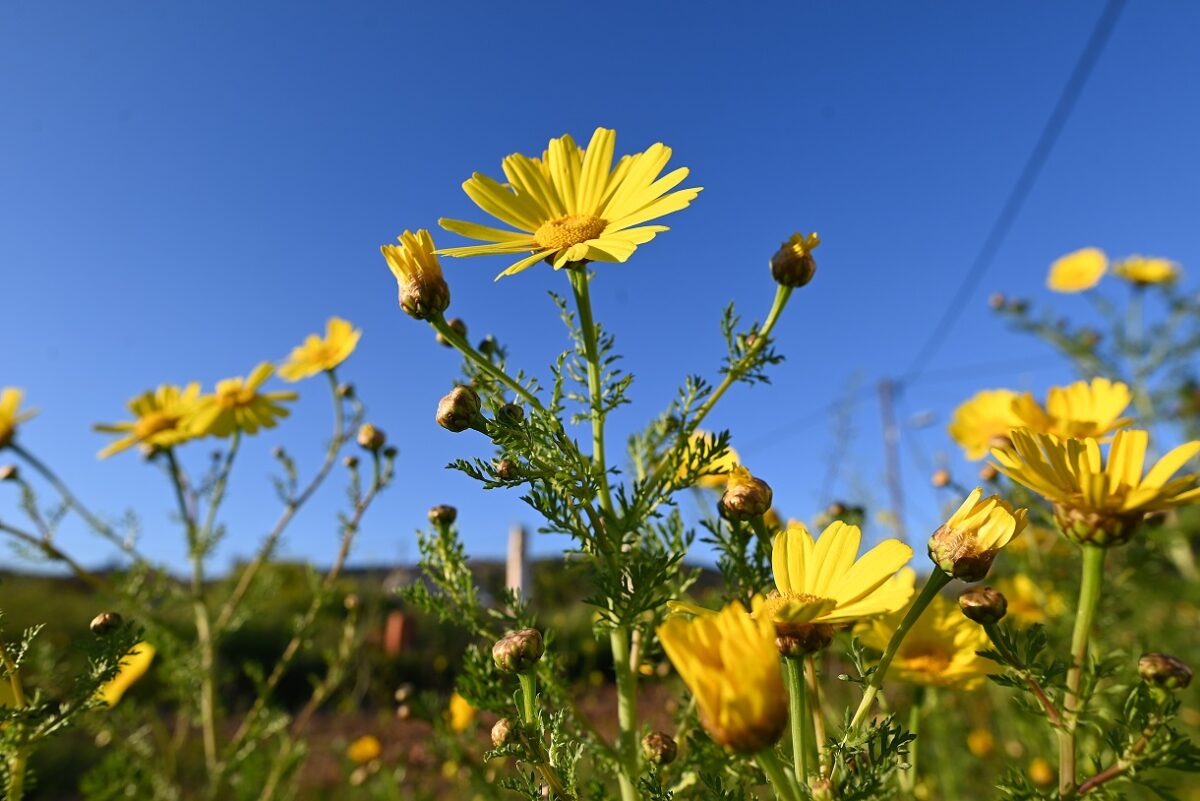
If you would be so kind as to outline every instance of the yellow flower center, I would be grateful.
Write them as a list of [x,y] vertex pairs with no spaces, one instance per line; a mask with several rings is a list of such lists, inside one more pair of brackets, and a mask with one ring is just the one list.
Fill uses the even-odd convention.
[[597,237],[603,232],[607,224],[605,220],[589,215],[568,215],[543,223],[534,234],[535,242],[544,249],[562,250]]
[[178,417],[159,411],[154,411],[138,419],[134,429],[135,436],[139,439],[145,439],[158,433],[174,428],[178,421]]
[[237,387],[222,388],[217,390],[217,400],[220,405],[226,408],[233,408],[247,406],[251,405],[256,396],[254,389],[246,386],[235,386]]
[[903,666],[910,671],[934,675],[940,675],[948,669],[952,661],[952,656],[944,651],[933,649],[903,655]]

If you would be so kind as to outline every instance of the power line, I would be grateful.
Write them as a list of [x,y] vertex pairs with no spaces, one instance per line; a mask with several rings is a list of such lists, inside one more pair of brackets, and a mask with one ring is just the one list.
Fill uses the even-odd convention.
[[898,381],[903,385],[918,376],[961,315],[971,294],[992,264],[998,251],[1037,180],[1090,76],[1104,50],[1124,6],[1124,0],[1109,0],[1096,25],[1057,102],[1023,168],[966,275],[908,369]]

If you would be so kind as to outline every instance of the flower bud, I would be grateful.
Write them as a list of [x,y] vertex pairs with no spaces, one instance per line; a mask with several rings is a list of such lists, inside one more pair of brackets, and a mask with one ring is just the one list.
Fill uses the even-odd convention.
[[492,651],[494,662],[500,670],[512,673],[522,673],[527,671],[540,660],[544,652],[544,645],[541,633],[537,629],[528,628],[522,630],[509,632],[494,644]]
[[386,436],[382,430],[369,423],[365,423],[359,429],[357,433],[357,442],[359,446],[368,451],[374,452],[379,450],[386,443]]
[[358,608],[360,603],[360,599],[358,595],[354,593],[348,593],[343,600],[343,607],[348,611],[352,611]]
[[1027,509],[1015,510],[1012,505],[996,496],[982,499],[982,489],[976,488],[964,501],[958,509],[931,537],[928,543],[929,556],[939,569],[951,576],[968,583],[979,581],[986,577],[998,552],[1025,528]]
[[931,485],[936,488],[941,488],[945,487],[951,483],[951,475],[948,469],[941,468],[934,471],[931,477]]
[[428,512],[428,518],[430,522],[438,525],[447,526],[451,525],[455,522],[457,515],[457,508],[449,505],[438,505],[430,508]]
[[999,474],[998,469],[990,463],[986,463],[980,470],[978,475],[980,480],[986,482],[991,482],[996,480]]
[[456,387],[439,401],[436,418],[439,425],[448,430],[456,433],[464,431],[481,422],[481,402],[477,393],[469,387],[460,385]]
[[770,261],[772,275],[776,282],[785,287],[798,288],[810,282],[816,272],[816,264],[810,251],[820,244],[820,239],[816,233],[805,235],[797,233],[784,242]]
[[1138,671],[1143,680],[1158,687],[1169,690],[1184,689],[1188,687],[1192,679],[1193,671],[1189,666],[1177,657],[1163,653],[1149,653],[1142,656],[1138,663]]
[[412,697],[415,689],[413,684],[409,683],[404,683],[398,687],[394,693],[394,700],[398,703],[404,703]]
[[515,741],[516,739],[517,730],[512,720],[508,718],[500,718],[491,729],[491,740],[493,747],[498,749]]
[[281,446],[277,446],[279,445],[273,447],[271,452],[273,457],[276,459],[283,459],[286,455],[286,450]]
[[508,481],[517,480],[520,476],[520,470],[516,461],[508,458],[503,458],[496,465],[496,471],[498,476],[501,480]]
[[989,586],[967,588],[958,598],[960,609],[967,618],[982,625],[993,624],[1002,619],[1007,613],[1007,600],[1001,592]]
[[503,425],[512,427],[520,425],[524,421],[525,413],[522,407],[513,403],[508,403],[501,406],[497,411],[496,416],[496,420]]
[[1006,303],[1006,298],[1004,294],[999,292],[994,292],[989,295],[988,304],[992,309],[998,311],[1004,308]]
[[344,399],[352,399],[355,395],[354,385],[350,383],[340,383],[336,388],[337,397]]
[[385,458],[389,460],[393,460],[397,457],[399,452],[397,447],[393,446],[386,446],[382,451]]
[[436,255],[433,241],[428,231],[419,230],[414,234],[406,230],[400,237],[400,245],[383,245],[381,250],[398,283],[399,305],[405,313],[416,319],[427,320],[441,313],[448,307],[450,300],[450,291],[445,281]]
[[16,481],[19,477],[18,467],[13,464],[7,464],[5,465],[0,465],[0,481]]
[[89,626],[90,630],[95,634],[99,636],[105,636],[120,627],[123,622],[123,618],[119,613],[113,612],[102,612],[93,619]]
[[1145,519],[1145,513],[1140,511],[1124,514],[1103,514],[1087,510],[1069,508],[1061,504],[1055,504],[1054,509],[1056,523],[1068,539],[1079,544],[1090,544],[1106,547],[1118,546],[1127,543],[1135,534]]
[[396,710],[396,717],[400,720],[407,720],[411,718],[413,714],[412,708],[408,703],[403,703],[398,706]]
[[666,733],[659,731],[653,731],[645,736],[641,741],[643,755],[648,762],[658,765],[667,765],[673,762],[677,755],[677,745],[674,739]]
[[359,464],[359,460],[357,456],[351,454],[344,457],[342,461],[344,466],[348,469],[353,469],[357,468]]
[[719,502],[719,510],[728,519],[738,521],[747,521],[764,515],[771,507],[773,493],[769,485],[763,480],[753,477],[747,469],[739,466],[735,468],[729,473],[725,491]]
[[401,284],[399,290],[399,304],[402,310],[410,316],[419,320],[426,320],[447,308],[450,301],[449,287],[443,278],[438,277],[430,280],[405,282]]
[[[465,340],[467,333],[467,328],[465,322],[459,318],[453,318],[446,321],[447,326],[459,336]],[[453,347],[452,342],[439,332],[436,336],[436,341],[440,344],[446,347]]]
[[495,338],[489,334],[480,341],[477,346],[477,350],[484,356],[490,356],[499,352],[499,344]]
[[782,656],[796,658],[819,652],[830,644],[835,633],[834,625],[814,623],[793,624],[777,622],[775,626],[776,634],[776,646]]

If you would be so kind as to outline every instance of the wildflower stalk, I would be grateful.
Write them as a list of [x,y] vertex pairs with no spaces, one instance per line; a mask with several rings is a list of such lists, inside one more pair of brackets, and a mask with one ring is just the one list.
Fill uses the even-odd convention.
[[996,622],[983,623],[983,628],[993,646],[1019,674],[1034,695],[1045,712],[1052,726],[1056,727],[1060,725],[1060,716],[1057,708],[1044,689],[1017,654],[1013,653],[1006,645]]
[[456,331],[449,325],[442,314],[438,313],[428,320],[431,327],[464,356],[495,380],[507,387],[532,407],[542,410],[543,406],[535,396],[473,347]]
[[803,673],[803,665],[800,657],[786,656],[783,659],[788,695],[790,700],[789,709],[793,754],[793,765],[797,778],[806,781],[809,775],[808,762],[809,744],[807,740],[808,728],[807,694]]
[[815,746],[817,751],[820,776],[828,778],[831,768],[828,756],[824,710],[816,668],[815,655],[809,654],[805,659],[805,670],[811,695],[811,707],[814,731]]
[[772,788],[777,799],[781,801],[801,801],[802,796],[793,779],[789,777],[779,760],[772,745],[757,754],[757,762],[764,772]]
[[[18,747],[8,756],[6,798],[10,801],[19,801],[23,798],[26,768],[28,754],[26,748]],[[10,656],[4,644],[0,642],[0,658],[10,686],[14,708],[21,709],[26,706],[26,698],[17,666]]]
[[921,592],[890,639],[878,665],[870,677],[862,700],[851,721],[847,735],[857,732],[870,711],[872,705],[881,688],[888,669],[905,637],[932,601],[951,579],[949,575],[935,567]]
[[4,532],[32,547],[41,550],[46,557],[61,562],[67,566],[76,577],[98,592],[116,594],[114,589],[103,579],[90,572],[76,561],[67,553],[55,546],[51,540],[44,536],[38,537],[32,533],[0,521],[0,531]]
[[1077,791],[1076,782],[1076,764],[1077,726],[1082,704],[1080,693],[1084,666],[1087,660],[1090,634],[1102,584],[1106,548],[1086,543],[1082,548],[1083,554],[1080,591],[1072,637],[1071,654],[1071,664],[1067,676],[1065,696],[1063,702],[1063,726],[1058,730],[1059,750],[1059,794],[1063,799],[1074,797]]
[[909,743],[908,748],[907,760],[909,767],[900,777],[901,786],[906,792],[915,797],[915,790],[918,774],[918,765],[920,736],[919,732],[925,697],[924,687],[916,686],[909,711],[908,728],[914,739]]

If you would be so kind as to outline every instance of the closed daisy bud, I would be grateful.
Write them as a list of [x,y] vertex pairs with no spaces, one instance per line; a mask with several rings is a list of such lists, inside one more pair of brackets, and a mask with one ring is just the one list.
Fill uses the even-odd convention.
[[344,399],[352,399],[355,395],[354,385],[350,383],[344,382],[339,384],[336,388],[337,397]]
[[407,230],[400,235],[400,245],[385,245],[380,248],[398,283],[400,306],[404,312],[415,319],[426,320],[439,314],[449,306],[450,292],[442,274],[432,238],[428,231],[423,229],[413,233]]
[[981,481],[988,482],[994,481],[998,477],[999,472],[995,466],[989,463],[980,468],[979,477]]
[[517,404],[509,403],[501,406],[496,413],[496,420],[503,425],[510,426],[519,426],[524,420],[525,414],[523,408]]
[[502,671],[513,673],[522,673],[527,671],[540,660],[544,652],[544,643],[540,631],[531,628],[510,632],[494,644],[492,652],[495,664]]
[[19,477],[19,471],[16,465],[10,464],[0,465],[0,481],[16,481]]
[[359,464],[359,460],[357,456],[351,454],[344,457],[342,461],[344,466],[348,469],[353,469],[357,468]]
[[646,735],[641,742],[643,755],[648,762],[658,765],[666,765],[672,763],[677,755],[677,745],[674,739],[666,733],[659,731],[655,731]]
[[744,521],[763,516],[771,507],[773,493],[769,485],[764,481],[754,477],[746,468],[738,466],[731,471],[727,480],[725,492],[719,502],[720,511],[729,520]]
[[997,496],[982,499],[982,489],[977,488],[966,499],[956,512],[931,537],[928,544],[930,558],[944,573],[968,583],[979,581],[986,577],[998,552],[1025,528],[1027,509],[1014,510],[1013,506]]
[[121,626],[123,619],[121,615],[115,612],[103,612],[96,616],[91,622],[89,627],[92,632],[99,636],[107,635]]
[[393,460],[398,456],[399,450],[394,446],[387,446],[381,451],[386,459]]
[[501,718],[494,725],[491,730],[491,740],[493,747],[498,749],[515,741],[517,732],[516,727],[511,719],[507,718]]
[[[467,328],[465,322],[460,318],[453,318],[446,321],[448,327],[465,340],[467,333]],[[436,336],[436,341],[440,344],[446,347],[453,347],[452,342],[439,332]]]
[[963,614],[969,619],[982,625],[995,623],[1002,619],[1007,613],[1007,600],[1001,592],[989,586],[970,588],[961,594],[958,601]]
[[377,451],[386,443],[386,436],[382,430],[369,423],[365,423],[359,429],[357,433],[357,443],[364,449],[373,452]]
[[500,460],[496,465],[496,471],[499,478],[505,481],[512,481],[520,478],[520,470],[516,461],[506,458]]
[[436,416],[437,423],[451,432],[459,433],[481,423],[482,419],[480,414],[481,402],[477,393],[469,387],[459,385],[441,399],[438,405]]
[[950,484],[951,480],[951,475],[949,470],[943,468],[935,471],[931,477],[931,483],[934,488],[943,488]]
[[430,522],[439,525],[447,526],[451,525],[455,522],[457,515],[457,509],[449,505],[438,505],[431,508],[428,512],[428,518]]
[[1177,657],[1163,653],[1148,653],[1141,657],[1138,664],[1139,674],[1143,680],[1158,687],[1171,690],[1188,688],[1192,678],[1193,672],[1189,666]]
[[1003,309],[1006,303],[1006,298],[1004,294],[999,292],[995,292],[989,295],[988,302],[989,306],[994,310],[999,310]]
[[784,242],[770,261],[772,275],[776,282],[786,287],[799,288],[810,282],[816,272],[816,265],[811,251],[821,243],[817,233],[804,234],[796,233]]

